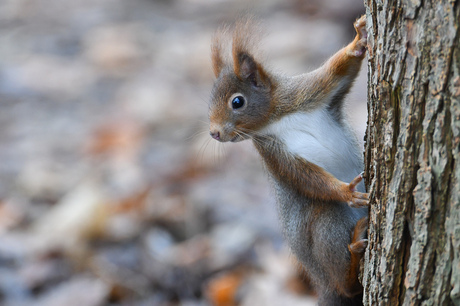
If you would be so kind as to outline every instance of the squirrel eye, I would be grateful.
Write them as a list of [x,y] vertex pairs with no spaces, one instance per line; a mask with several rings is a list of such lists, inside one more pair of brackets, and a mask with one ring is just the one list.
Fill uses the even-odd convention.
[[232,103],[232,107],[233,109],[237,109],[243,107],[245,103],[245,101],[244,97],[240,96],[236,96],[238,97],[233,98]]

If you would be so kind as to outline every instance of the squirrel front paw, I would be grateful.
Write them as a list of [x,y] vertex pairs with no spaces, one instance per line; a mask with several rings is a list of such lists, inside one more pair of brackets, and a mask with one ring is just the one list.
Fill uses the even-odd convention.
[[366,21],[366,17],[367,16],[363,15],[354,23],[354,26],[357,33],[357,35],[354,41],[352,46],[352,50],[350,50],[350,54],[353,56],[357,57],[361,57],[365,54],[367,45],[367,38]]
[[365,206],[368,206],[369,202],[369,193],[363,193],[356,191],[356,186],[362,181],[363,177],[363,173],[361,173],[356,177],[348,184],[344,183],[344,188],[347,199],[348,205],[351,207],[357,208]]

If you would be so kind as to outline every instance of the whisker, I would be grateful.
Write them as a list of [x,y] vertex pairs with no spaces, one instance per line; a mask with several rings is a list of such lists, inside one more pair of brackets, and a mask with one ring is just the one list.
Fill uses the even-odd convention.
[[258,132],[259,131],[247,131],[251,133],[251,135],[243,131],[245,130],[244,128],[239,130],[241,132],[248,136],[250,138],[257,143],[261,145],[263,144],[263,140],[265,140],[279,144],[280,142],[276,137]]
[[204,131],[198,131],[191,135],[185,138],[185,140],[190,141],[190,140],[194,140],[205,134],[206,134],[210,133],[206,130],[202,130]]
[[204,154],[211,140],[211,138],[208,138],[200,147],[197,154],[200,162],[203,162],[204,158]]
[[204,134],[208,133],[208,125],[209,123],[203,120],[198,119],[194,119],[189,122],[184,123],[184,126],[179,127],[179,130],[184,134],[183,139],[183,140],[188,142],[190,141],[194,141]]
[[205,95],[203,92],[199,92],[197,93],[198,99],[203,103],[207,105],[205,106],[209,106],[210,101],[209,100],[208,92],[207,91]]
[[241,129],[237,131],[238,135],[240,135],[241,138],[241,135],[246,136],[246,138],[252,139],[254,142],[260,145],[262,144],[260,140],[258,138],[252,137],[254,136],[250,134],[245,132]]
[[223,155],[223,157],[227,156],[227,146],[223,145],[220,147],[222,147]]
[[214,143],[213,146],[213,162],[214,164],[218,164],[218,153],[217,155],[219,148],[220,142],[212,142]]
[[239,137],[244,139],[245,138],[252,139],[252,140],[257,142],[257,140],[253,138],[250,134],[243,132],[245,131],[239,130],[235,130],[235,132]]
[[197,122],[202,123],[207,127],[209,124],[209,122],[204,120],[198,119],[197,118]]
[[225,155],[225,151],[226,147],[224,144],[220,143],[219,144],[219,157],[221,160],[224,159]]

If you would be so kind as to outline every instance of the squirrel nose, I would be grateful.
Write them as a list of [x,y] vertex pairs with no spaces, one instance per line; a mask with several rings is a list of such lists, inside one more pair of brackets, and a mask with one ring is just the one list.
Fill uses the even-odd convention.
[[220,140],[220,132],[218,131],[211,131],[210,134],[214,139],[219,140]]

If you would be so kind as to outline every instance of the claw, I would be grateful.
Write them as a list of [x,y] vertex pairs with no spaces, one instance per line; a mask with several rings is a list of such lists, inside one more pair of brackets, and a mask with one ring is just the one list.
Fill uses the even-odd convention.
[[355,187],[362,181],[363,177],[363,172],[361,173],[352,180],[349,185],[350,190],[355,191]]

